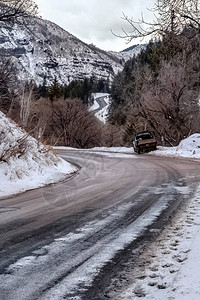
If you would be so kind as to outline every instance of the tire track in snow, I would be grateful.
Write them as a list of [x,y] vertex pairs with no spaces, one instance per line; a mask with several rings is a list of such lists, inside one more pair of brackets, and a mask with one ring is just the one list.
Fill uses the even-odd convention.
[[[14,294],[22,295],[19,300],[28,299],[62,299],[66,296],[68,300],[75,295],[82,295],[92,283],[94,279],[108,262],[112,260],[116,253],[122,250],[129,244],[138,238],[146,229],[150,225],[155,221],[164,209],[168,206],[174,192],[174,186],[170,185],[164,195],[157,195],[157,197],[153,194],[154,201],[150,201],[152,196],[151,191],[146,193],[146,197],[143,196],[135,201],[145,203],[146,198],[146,207],[144,204],[140,215],[130,216],[130,211],[134,211],[137,203],[129,201],[125,204],[118,205],[113,213],[111,209],[104,218],[98,218],[93,221],[87,223],[82,227],[77,229],[76,232],[72,232],[61,238],[56,239],[53,243],[43,247],[37,251],[33,252],[31,256],[23,258],[9,267],[5,275],[0,277],[2,285],[5,281],[5,288],[2,292],[2,295],[6,295],[8,299],[14,299]],[[55,263],[57,268],[55,273]]]

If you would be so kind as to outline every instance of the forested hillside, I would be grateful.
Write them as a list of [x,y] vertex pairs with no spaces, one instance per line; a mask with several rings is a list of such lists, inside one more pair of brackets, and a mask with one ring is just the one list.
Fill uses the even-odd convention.
[[122,129],[124,142],[130,144],[133,138],[134,131],[142,131],[148,129],[154,131],[160,143],[168,145],[177,145],[184,138],[191,134],[200,130],[199,113],[199,86],[200,64],[200,36],[199,32],[200,22],[198,6],[198,1],[169,1],[164,5],[164,1],[157,1],[156,7],[159,18],[154,26],[141,33],[137,29],[135,24],[132,20],[132,26],[133,32],[131,37],[126,33],[125,38],[133,38],[142,35],[156,33],[156,36],[138,56],[131,59],[125,65],[124,70],[115,76],[111,91],[112,101],[110,112],[109,122],[118,126]]

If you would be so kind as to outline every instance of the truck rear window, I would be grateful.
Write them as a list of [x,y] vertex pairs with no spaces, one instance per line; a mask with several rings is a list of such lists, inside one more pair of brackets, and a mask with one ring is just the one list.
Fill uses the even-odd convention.
[[139,138],[144,139],[150,139],[154,137],[150,134],[143,134],[141,135],[137,135],[136,137],[137,141]]

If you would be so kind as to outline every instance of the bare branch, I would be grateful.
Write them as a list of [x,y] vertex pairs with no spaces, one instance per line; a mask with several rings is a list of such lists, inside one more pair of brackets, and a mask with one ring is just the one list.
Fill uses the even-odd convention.
[[16,23],[22,25],[26,25],[30,23],[30,17],[37,16],[38,16],[38,7],[36,3],[34,1],[30,0],[0,0],[0,21],[6,22],[12,24]]
[[130,27],[130,31],[129,32],[123,29],[122,30],[122,34],[114,34],[115,36],[126,39],[128,43],[129,42],[137,38],[146,38],[144,37],[154,38],[158,37],[161,38],[165,35],[169,33],[176,34],[180,34],[186,26],[191,26],[199,30],[200,24],[200,5],[198,0],[190,0],[186,1],[180,0],[157,0],[156,4],[155,4],[153,9],[149,9],[152,13],[152,21],[150,22],[146,21],[142,13],[141,14],[141,18],[137,20],[133,19],[133,17],[129,17],[122,12],[122,19],[127,22]]

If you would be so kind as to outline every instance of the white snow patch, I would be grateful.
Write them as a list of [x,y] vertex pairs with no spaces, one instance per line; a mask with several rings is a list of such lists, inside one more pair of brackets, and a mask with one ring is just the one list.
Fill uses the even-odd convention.
[[81,149],[69,147],[61,146],[57,146],[53,148],[55,149],[62,150],[72,150],[77,151],[94,152],[98,152],[102,153],[105,152],[114,153],[129,154],[133,154],[134,152],[133,148],[129,147],[97,147],[86,149]]
[[109,94],[107,93],[95,93],[94,95],[94,99],[101,98],[99,97],[104,97],[105,102],[107,98],[108,100]]
[[[139,156],[134,154],[134,152],[133,148],[123,147],[109,147],[111,148],[105,147],[97,147],[89,149],[82,149],[67,147],[61,146],[57,146],[53,148],[55,149],[62,150],[69,150],[85,152],[89,153],[93,153],[112,158],[126,158],[135,159],[139,158]],[[132,154],[134,155],[131,155]]]
[[121,59],[124,59],[126,61],[141,53],[142,50],[145,50],[146,46],[146,44],[137,44],[139,45],[134,45],[136,46],[132,49],[126,50],[120,52],[110,51],[110,53],[115,55],[116,56]]
[[177,147],[158,147],[158,150],[151,152],[153,154],[160,155],[177,157],[192,158],[200,158],[200,133],[196,133],[181,141]]
[[96,151],[101,152],[105,152],[120,153],[130,154],[134,153],[134,151],[132,147],[97,147],[90,149]]
[[[56,155],[52,150],[37,142],[34,138],[30,136],[15,123],[8,118],[0,111],[0,142],[1,140],[0,149],[0,198],[29,190],[62,180],[67,177],[66,175],[76,171],[76,168]],[[18,140],[23,140],[18,151]]]

